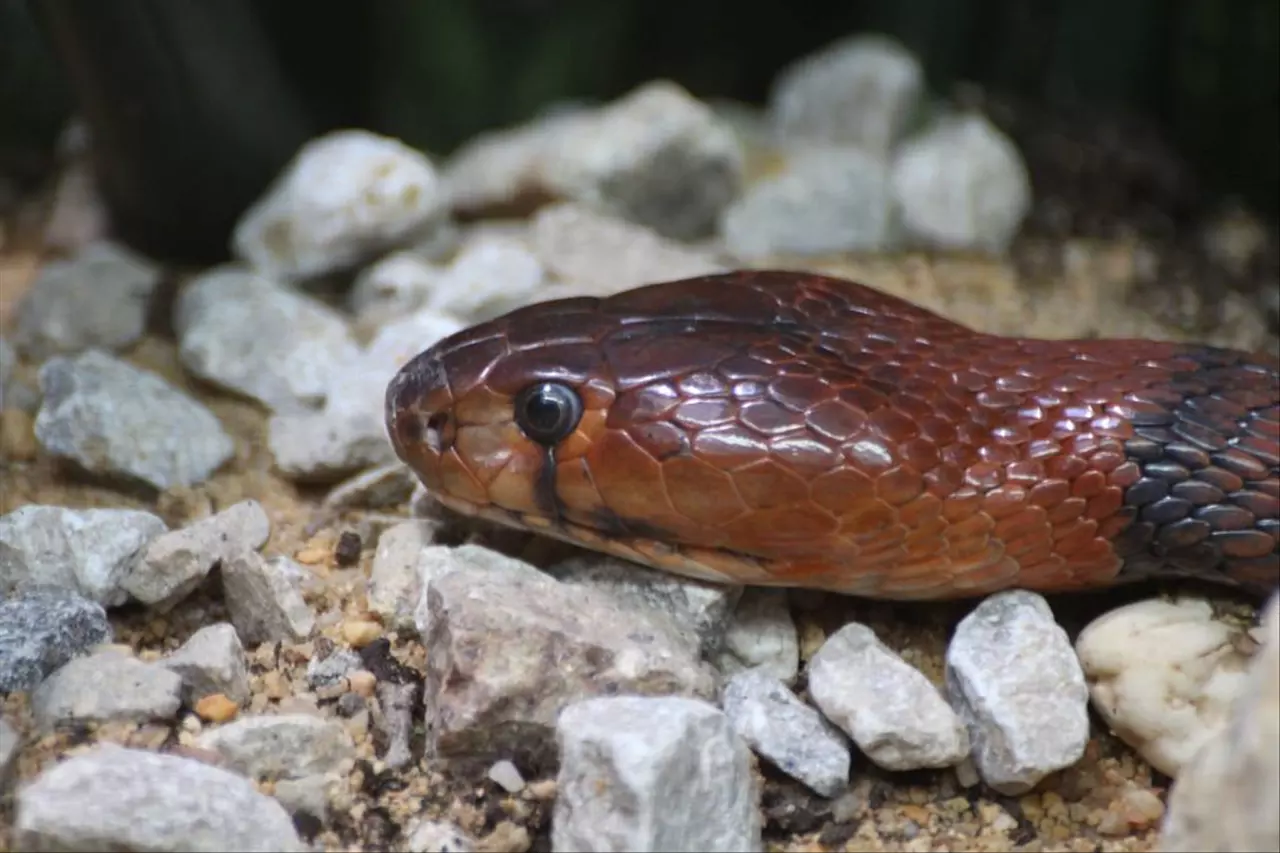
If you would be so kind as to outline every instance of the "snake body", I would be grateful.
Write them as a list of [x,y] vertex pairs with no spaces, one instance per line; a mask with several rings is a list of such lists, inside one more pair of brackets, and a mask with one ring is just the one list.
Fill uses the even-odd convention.
[[882,599],[938,599],[973,596],[1013,587],[1049,592],[1105,587],[1160,575],[1192,576],[1266,595],[1280,583],[1280,364],[1271,357],[1215,347],[1145,340],[1043,340],[982,334],[927,310],[854,282],[792,271],[743,271],[647,285],[604,298],[568,298],[531,305],[448,336],[406,363],[386,389],[386,425],[396,452],[440,502],[454,509],[687,576],[750,585],[806,587]]

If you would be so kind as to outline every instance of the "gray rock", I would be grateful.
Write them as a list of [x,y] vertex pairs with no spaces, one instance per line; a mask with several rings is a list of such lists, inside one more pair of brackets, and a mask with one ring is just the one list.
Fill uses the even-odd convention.
[[0,335],[0,410],[6,409],[7,388],[17,363],[17,356],[12,346],[4,337]]
[[288,557],[280,556],[267,559],[255,551],[241,553],[225,562],[221,568],[224,596],[231,620],[242,642],[250,645],[281,640],[304,641],[311,633],[315,624],[314,614],[303,598],[301,590],[307,571]]
[[76,357],[53,357],[42,366],[39,376],[44,400],[35,422],[36,438],[49,454],[73,461],[92,474],[144,483],[158,490],[200,484],[233,456],[234,444],[215,416],[200,403],[152,374],[99,351],[90,351]]
[[143,335],[152,295],[160,279],[160,271],[150,262],[118,244],[96,241],[67,259],[47,261],[18,306],[13,344],[31,361],[39,362],[55,355],[78,352],[89,349],[120,350],[136,342]]
[[475,848],[474,840],[454,824],[445,821],[418,819],[407,832],[406,849],[412,853],[471,853]]
[[905,142],[896,153],[892,169],[893,194],[900,211],[902,223],[914,243],[945,249],[978,250],[1001,254],[1009,247],[1032,204],[1032,192],[1028,170],[1014,144],[981,115],[968,115],[944,118],[925,132]]
[[824,797],[834,798],[848,786],[851,757],[848,743],[837,729],[812,708],[802,702],[779,680],[761,671],[752,670],[740,673],[729,680],[725,687],[722,703],[724,712],[734,729],[757,754]]
[[341,723],[309,714],[283,714],[274,716],[256,716],[242,717],[224,725],[207,730],[195,739],[195,746],[215,752],[223,759],[226,768],[256,779],[297,778],[337,771],[342,762],[355,757],[354,743]]
[[349,509],[378,509],[403,505],[411,498],[417,480],[410,468],[398,461],[356,475],[338,485],[327,494],[323,502],[324,509],[331,512]]
[[367,593],[369,608],[381,617],[383,624],[398,630],[412,630],[415,625],[415,610],[422,595],[422,580],[418,565],[423,549],[432,543],[435,536],[433,525],[423,520],[412,520],[397,524],[380,535],[371,567]]
[[117,606],[127,601],[127,593],[121,587],[134,557],[150,541],[167,530],[163,520],[149,512],[119,509],[76,509],[54,506],[26,505],[0,518],[0,593],[10,593],[19,586],[31,585],[54,586],[73,591],[107,607]]
[[300,851],[306,850],[287,813],[274,799],[258,792],[250,781],[234,773],[191,759],[104,744],[53,766],[17,794],[13,841],[16,849],[34,851],[113,850],[161,853],[176,851]]
[[540,759],[551,758],[552,732],[559,710],[577,699],[621,693],[642,695],[677,694],[710,697],[717,691],[714,673],[699,660],[688,642],[660,622],[624,606],[607,594],[581,585],[562,584],[525,565],[524,570],[449,571],[427,583],[427,632],[422,639],[428,651],[424,695],[429,749],[436,755],[476,754],[496,758],[521,754]]
[[568,706],[557,720],[556,733],[560,748],[558,790],[552,821],[552,846],[557,851],[706,851],[763,851],[757,791],[748,750],[723,713],[703,701],[679,697],[627,697],[593,698]]
[[825,716],[852,737],[864,754],[878,765],[892,771],[948,767],[961,762],[969,753],[970,741],[964,725],[934,685],[925,676],[878,640],[871,628],[851,622],[829,637],[808,664],[808,688],[812,699]]
[[793,683],[799,671],[799,642],[796,627],[790,612],[787,590],[752,587],[744,590],[731,617],[725,633],[724,648],[716,659],[721,671],[731,675],[751,668],[766,673],[786,684]]
[[946,691],[951,703],[967,724],[977,769],[988,786],[1008,796],[1022,795],[1049,774],[1073,765],[1082,757],[1089,738],[1088,691],[1083,671],[1065,631],[1055,623],[1050,607],[1040,595],[1022,590],[1013,590],[989,596],[959,623],[946,652]]
[[192,280],[179,296],[174,312],[181,362],[192,373],[215,384],[263,403],[273,412],[289,413],[315,410],[325,402],[331,374],[360,351],[344,317],[326,304],[246,269],[228,265],[211,269]]
[[428,597],[431,584],[436,580],[454,571],[464,571],[474,575],[492,572],[513,574],[535,583],[548,577],[529,564],[478,544],[470,543],[456,547],[441,545],[426,545],[419,550],[417,568],[421,591],[414,615],[415,626],[421,636],[426,636],[430,631],[431,612]]
[[88,656],[73,659],[45,679],[32,693],[32,709],[35,720],[42,729],[50,730],[60,724],[93,722],[173,720],[181,706],[182,680],[180,676],[157,664],[143,662],[119,650],[109,649]]
[[178,674],[182,678],[184,703],[191,706],[206,696],[221,694],[241,706],[248,701],[250,693],[248,677],[243,648],[233,626],[225,622],[206,626],[198,630],[178,649],[160,661],[160,665]]
[[26,589],[13,597],[0,601],[0,693],[30,690],[39,684],[46,676],[89,648],[112,639],[112,630],[101,605],[67,590],[46,587]]
[[336,648],[325,658],[312,658],[308,663],[306,671],[307,683],[312,690],[322,690],[339,685],[350,673],[363,668],[363,662],[358,653],[349,649]]
[[302,147],[265,194],[247,210],[233,231],[232,246],[235,256],[266,274],[284,280],[304,279],[353,267],[384,252],[422,238],[446,218],[448,198],[428,157],[396,140],[364,130],[338,130],[312,140]]
[[888,164],[852,147],[808,146],[791,151],[782,171],[756,182],[726,210],[720,226],[728,250],[738,258],[753,260],[779,254],[816,255],[863,251],[882,251],[895,247],[901,232],[894,209]]
[[411,746],[414,722],[412,713],[415,707],[419,688],[417,683],[399,684],[387,681],[379,681],[376,688],[381,714],[379,726],[386,739],[387,746],[382,760],[390,769],[399,769],[409,766],[413,761]]
[[689,241],[712,235],[721,210],[741,191],[745,155],[733,131],[708,108],[679,86],[666,80],[642,85],[593,115],[564,140],[545,168],[550,185],[563,196],[652,229],[664,237]]
[[225,562],[242,553],[259,550],[270,537],[270,520],[259,503],[251,499],[241,501],[214,515],[154,538],[140,554],[123,582],[123,587],[133,598],[161,612],[167,611],[195,590],[215,565]]
[[16,762],[21,744],[21,737],[18,731],[4,718],[0,716],[0,790],[4,789]]
[[856,145],[874,156],[886,156],[908,128],[926,87],[924,71],[919,61],[899,42],[876,33],[842,38],[784,68],[776,77],[769,98],[769,113],[777,132],[787,136]]
[[307,816],[313,818],[323,826],[327,824],[329,819],[329,795],[330,783],[328,777],[321,775],[313,775],[295,779],[280,779],[275,783],[273,796],[293,816]]

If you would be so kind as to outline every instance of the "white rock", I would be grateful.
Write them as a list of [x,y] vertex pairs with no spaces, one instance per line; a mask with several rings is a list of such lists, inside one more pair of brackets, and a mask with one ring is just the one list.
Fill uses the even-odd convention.
[[59,724],[80,722],[173,720],[181,704],[182,679],[176,674],[158,665],[141,661],[117,650],[106,650],[89,656],[73,659],[46,678],[32,694],[32,712],[41,729],[50,730]]
[[394,139],[361,130],[339,130],[306,143],[264,195],[243,216],[234,231],[232,245],[235,255],[268,275],[286,280],[299,279],[348,268],[387,250],[420,238],[444,218],[448,201],[432,164],[426,156]]
[[1273,595],[1262,620],[1262,647],[1248,666],[1244,687],[1233,703],[1228,719],[1183,767],[1170,793],[1166,817],[1161,828],[1160,850],[1176,853],[1206,850],[1218,851],[1280,850],[1280,701],[1280,596]]
[[1088,690],[1081,667],[1064,630],[1055,623],[1051,609],[1040,595],[1024,590],[1013,590],[989,596],[959,623],[946,652],[946,687],[948,697],[968,727],[976,767],[989,787],[1009,796],[1022,795],[1051,773],[1075,764],[1083,755],[1089,739]]
[[386,530],[379,537],[370,572],[367,596],[370,609],[381,617],[384,625],[395,630],[412,630],[415,625],[414,614],[422,594],[422,580],[418,568],[420,556],[424,548],[431,544],[434,537],[434,527],[425,521],[415,520],[400,523]]
[[331,780],[327,776],[316,774],[296,779],[280,779],[275,782],[273,796],[292,816],[305,815],[315,818],[322,826],[328,823]]
[[1245,689],[1249,656],[1238,651],[1241,630],[1215,618],[1210,602],[1196,599],[1178,600],[1150,599],[1118,608],[1096,619],[1079,634],[1075,648],[1089,684],[1093,704],[1115,734],[1139,752],[1154,768],[1176,779],[1182,766],[1226,725],[1233,704]]
[[33,851],[109,850],[154,852],[179,850],[206,853],[221,851],[306,851],[287,813],[274,799],[258,792],[250,781],[234,773],[191,759],[104,744],[55,764],[18,792],[13,833],[14,849]]
[[784,68],[775,79],[769,98],[769,111],[775,127],[783,135],[856,145],[875,156],[886,156],[906,130],[919,105],[925,86],[925,73],[919,61],[899,42],[876,33],[842,38]]
[[214,515],[152,539],[137,557],[122,582],[123,589],[135,599],[161,612],[167,611],[196,589],[214,567],[244,552],[255,551],[265,545],[270,535],[270,521],[261,505],[256,500],[243,500]]
[[191,706],[206,696],[221,694],[241,706],[248,701],[250,694],[248,677],[243,648],[233,626],[225,622],[206,626],[198,630],[179,648],[158,663],[177,674],[182,678],[184,703]]
[[1032,203],[1030,177],[1021,155],[1011,141],[982,116],[968,115],[942,119],[929,130],[903,143],[896,153],[892,169],[893,193],[901,212],[902,224],[914,240],[932,247],[1003,252],[1013,240]]
[[421,309],[444,269],[412,251],[395,251],[365,268],[356,276],[348,296],[348,306],[360,323],[375,327],[409,315]]
[[75,592],[109,608],[126,602],[127,594],[121,587],[136,554],[167,529],[163,521],[149,512],[119,509],[78,509],[31,504],[0,517],[0,593],[9,594],[18,586],[31,584],[55,586]]
[[793,683],[799,671],[799,642],[797,632],[789,607],[789,598],[786,590],[752,587],[744,590],[731,617],[725,633],[724,648],[716,660],[720,669],[730,675],[748,669],[757,669],[787,684]]
[[255,779],[276,778],[297,778],[337,771],[344,761],[355,757],[355,748],[351,737],[340,722],[309,714],[283,714],[272,716],[255,716],[243,717],[204,732],[195,739],[195,746],[217,752],[227,768]]
[[315,616],[303,598],[301,588],[308,571],[286,556],[280,556],[266,559],[254,550],[240,554],[224,563],[221,570],[224,596],[231,621],[243,643],[251,645],[279,640],[304,641],[315,627]]
[[414,612],[414,624],[420,635],[425,636],[430,631],[431,611],[428,599],[428,593],[433,582],[454,571],[465,571],[476,575],[488,572],[503,572],[522,576],[535,583],[543,576],[537,569],[525,562],[477,544],[465,544],[460,546],[434,545],[428,544],[418,549],[416,572],[419,585],[419,595]]
[[177,300],[174,323],[179,342],[179,356],[184,366],[197,376],[222,387],[257,400],[276,413],[314,410],[324,403],[332,373],[357,356],[359,349],[346,321],[338,312],[312,297],[294,291],[252,271],[228,264],[202,273],[189,282]]
[[425,305],[426,310],[458,318],[468,324],[488,320],[535,300],[546,279],[544,268],[524,241],[509,237],[483,234],[465,242],[455,259],[431,287]]
[[475,846],[474,840],[455,825],[449,822],[424,819],[418,819],[407,832],[406,849],[411,853],[472,853]]
[[306,673],[308,685],[314,690],[333,687],[337,685],[352,672],[363,668],[363,661],[358,653],[349,649],[335,648],[327,657],[314,657],[308,662]]
[[496,762],[490,767],[486,774],[489,779],[509,793],[517,793],[525,787],[525,782],[518,769],[511,761],[504,759]]
[[748,750],[722,713],[703,701],[677,697],[627,697],[593,698],[567,707],[559,717],[556,729],[560,750],[558,790],[552,821],[552,846],[561,853],[624,851],[762,851],[761,825]]
[[35,421],[35,437],[49,454],[73,461],[91,474],[145,484],[157,490],[200,484],[233,456],[234,444],[215,416],[199,402],[150,373],[100,351],[92,350],[75,357],[53,357],[44,363],[38,376],[44,400]]
[[969,753],[970,741],[963,724],[934,685],[926,677],[881,642],[869,627],[851,622],[829,637],[808,663],[808,692],[821,712],[854,740],[865,755],[879,766],[895,771],[948,767],[958,763]]
[[848,743],[836,728],[812,708],[802,702],[779,680],[759,670],[741,672],[729,680],[724,690],[723,709],[734,729],[755,752],[788,775],[800,781],[822,796],[833,799],[848,786],[851,757]]

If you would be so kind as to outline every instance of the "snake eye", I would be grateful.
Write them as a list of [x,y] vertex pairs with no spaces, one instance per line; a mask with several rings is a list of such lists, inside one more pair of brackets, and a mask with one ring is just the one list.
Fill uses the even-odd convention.
[[544,382],[530,386],[519,393],[514,402],[514,414],[517,424],[529,439],[547,446],[554,445],[569,435],[576,427],[583,413],[582,401],[576,392],[566,385],[550,382]]

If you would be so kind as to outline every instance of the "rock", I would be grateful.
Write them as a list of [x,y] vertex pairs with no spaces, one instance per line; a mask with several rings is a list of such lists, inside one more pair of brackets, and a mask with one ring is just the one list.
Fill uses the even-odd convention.
[[308,663],[306,672],[307,682],[311,690],[323,690],[336,687],[351,673],[363,667],[363,661],[358,653],[348,649],[336,648],[324,658],[314,657]]
[[851,622],[829,637],[809,662],[807,672],[809,694],[822,713],[853,739],[864,754],[878,765],[892,771],[948,767],[960,762],[969,754],[970,740],[963,724],[934,685],[926,677],[881,642],[869,627]]
[[75,357],[55,357],[44,363],[38,376],[44,400],[35,422],[36,438],[49,454],[73,461],[92,475],[139,482],[161,491],[177,486],[194,486],[206,480],[234,454],[234,444],[215,416],[203,405],[151,373],[93,349]]
[[368,607],[380,617],[384,625],[395,630],[412,630],[415,626],[415,612],[422,593],[422,582],[418,567],[421,551],[434,540],[435,531],[429,523],[418,519],[400,523],[383,532],[379,538],[371,568],[368,586]]
[[894,207],[887,164],[856,148],[808,147],[791,152],[782,171],[753,183],[726,211],[720,225],[728,251],[745,260],[764,259],[778,254],[817,255],[864,251],[884,251],[896,246],[900,233]]
[[341,723],[305,713],[244,717],[204,732],[195,739],[195,746],[218,753],[228,769],[255,779],[297,778],[337,771],[342,763],[355,757],[354,743]]
[[11,594],[16,587],[28,585],[54,586],[76,592],[107,607],[122,605],[127,599],[127,593],[121,586],[136,554],[150,541],[167,530],[163,520],[149,512],[119,509],[78,509],[30,504],[0,518],[0,593]]
[[1018,796],[1030,790],[1045,776],[1076,763],[1082,757],[1089,738],[1088,691],[1080,665],[1064,630],[1055,623],[1051,609],[1040,595],[1020,589],[990,595],[958,624],[946,654],[946,687],[948,698],[967,725],[977,768],[987,785],[1008,796]]
[[26,588],[14,596],[0,601],[0,694],[32,690],[49,674],[93,646],[110,641],[113,633],[102,606],[73,592],[57,588]]
[[798,780],[822,796],[833,799],[848,786],[851,757],[848,744],[838,730],[812,708],[802,702],[779,680],[759,670],[751,670],[737,674],[726,683],[722,704],[724,712],[734,729],[755,752],[788,775]]
[[547,180],[560,196],[650,228],[662,236],[679,240],[692,240],[711,236],[721,212],[741,189],[745,155],[734,133],[710,108],[670,81],[655,81],[641,86],[600,110],[566,136],[546,163]]
[[331,512],[338,512],[349,509],[378,509],[403,505],[410,499],[417,481],[411,469],[398,460],[392,463],[358,474],[341,483],[328,493],[323,502],[324,509]]
[[634,612],[603,592],[580,585],[562,584],[526,565],[522,570],[449,571],[427,583],[427,632],[422,639],[428,651],[424,692],[429,751],[439,756],[474,755],[548,761],[556,715],[568,704],[582,698],[612,694],[713,696],[717,687],[713,672],[700,661],[688,642],[643,612]]
[[549,567],[546,573],[565,583],[585,585],[609,595],[624,609],[634,612],[644,612],[670,624],[671,628],[686,640],[697,655],[712,656],[721,648],[725,631],[734,607],[742,593],[742,587],[699,581],[652,569],[624,560],[595,554],[568,558]]
[[453,571],[464,571],[476,575],[489,572],[504,572],[524,577],[534,582],[547,577],[527,563],[502,553],[477,544],[466,544],[456,547],[441,545],[425,545],[418,552],[417,571],[421,589],[414,615],[415,626],[420,635],[425,636],[430,632],[431,613],[428,600],[428,593],[432,582]]
[[546,281],[546,274],[540,262],[523,240],[501,235],[488,235],[482,233],[464,243],[452,263],[436,280],[429,291],[424,310],[458,318],[468,324],[485,321],[536,300]]
[[0,791],[5,788],[12,772],[21,746],[21,737],[18,731],[4,718],[0,716]]
[[1161,829],[1160,850],[1176,853],[1204,850],[1280,850],[1280,772],[1280,596],[1272,595],[1262,620],[1262,646],[1248,666],[1243,689],[1233,702],[1227,719],[1184,765],[1170,792],[1166,816]]
[[680,697],[625,697],[593,698],[570,705],[560,715],[555,729],[560,749],[558,792],[552,819],[552,846],[555,851],[703,851],[763,851],[758,803],[758,795],[747,748],[721,712],[702,701]]
[[531,239],[536,254],[546,269],[562,281],[565,285],[546,289],[546,297],[570,295],[605,296],[647,283],[680,279],[722,272],[728,268],[708,253],[665,239],[649,228],[598,212],[581,204],[561,203],[544,207],[535,215],[531,228]]
[[486,773],[487,778],[509,793],[517,793],[525,787],[525,781],[517,768],[511,761],[503,759],[494,763]]
[[1243,631],[1215,618],[1210,602],[1197,599],[1150,599],[1118,608],[1096,619],[1079,634],[1075,648],[1087,680],[1094,706],[1111,729],[1159,771],[1176,779],[1183,764],[1225,726],[1233,703],[1245,688],[1249,656],[1239,650]]
[[306,851],[286,811],[272,798],[258,792],[248,779],[196,760],[103,744],[51,767],[18,793],[13,831],[14,849],[37,851],[72,850],[123,850],[155,853],[166,851]]
[[123,582],[124,589],[137,600],[161,612],[167,611],[195,590],[215,565],[223,563],[242,553],[256,551],[265,545],[270,535],[270,521],[262,507],[256,500],[241,501],[214,515],[154,538],[141,553]]
[[721,671],[731,675],[747,669],[756,669],[788,684],[793,683],[799,671],[799,643],[796,628],[789,609],[787,590],[752,587],[744,590],[731,617],[724,636],[723,649],[716,662]]
[[58,177],[42,235],[43,249],[59,252],[72,252],[107,237],[111,230],[111,217],[109,209],[99,191],[95,170],[87,157],[77,158],[63,166]]
[[407,832],[406,849],[412,853],[471,853],[475,848],[475,841],[455,825],[446,821],[418,819]]
[[280,556],[267,559],[254,550],[239,554],[223,563],[221,572],[224,596],[231,621],[242,642],[250,645],[281,640],[301,642],[309,636],[315,625],[315,616],[301,595],[301,587],[308,571],[288,557]]
[[343,316],[317,299],[298,293],[250,270],[226,264],[203,273],[191,280],[177,300],[174,321],[182,364],[195,375],[221,387],[261,402],[271,411],[281,413],[312,411],[324,403],[332,373],[357,356],[359,348]]
[[292,815],[314,818],[322,827],[328,823],[329,815],[329,780],[324,775],[314,775],[295,779],[281,779],[275,782],[273,797]]
[[240,706],[248,701],[250,693],[243,648],[232,624],[222,622],[204,627],[195,632],[181,647],[160,661],[160,665],[178,674],[182,679],[184,704],[191,706],[206,696],[221,694]]
[[0,335],[0,410],[4,410],[8,405],[6,401],[7,397],[6,390],[15,368],[17,361],[17,356],[12,346],[4,337]]
[[361,326],[375,328],[420,311],[444,270],[413,251],[402,251],[393,252],[364,268],[354,279],[347,301],[348,306]]
[[382,711],[381,729],[387,744],[382,760],[390,769],[400,769],[408,766],[414,761],[411,746],[414,725],[413,712],[417,704],[419,684],[415,683],[399,684],[381,680],[376,687],[379,705]]
[[776,130],[785,136],[839,143],[853,144],[874,156],[886,157],[907,129],[918,108],[926,86],[924,70],[918,60],[897,41],[875,33],[842,38],[784,68],[776,77],[769,96],[769,113]]
[[233,254],[265,274],[284,280],[304,279],[350,268],[381,253],[422,238],[446,217],[447,198],[429,158],[398,141],[363,130],[336,130],[304,145],[260,200],[249,208],[235,227],[232,242]]
[[154,264],[120,245],[103,241],[90,244],[67,259],[47,261],[18,305],[13,343],[29,361],[41,362],[55,355],[75,353],[91,349],[118,351],[130,346],[143,336],[153,293],[160,280],[160,271]]
[[182,681],[180,676],[158,665],[141,661],[114,648],[88,656],[73,659],[47,677],[32,693],[32,709],[35,720],[42,729],[49,730],[60,724],[124,721],[174,720],[181,705]]
[[901,214],[902,225],[914,241],[930,247],[1002,253],[1009,247],[1032,204],[1031,185],[1028,170],[1014,144],[982,116],[968,115],[942,119],[922,134],[904,142],[895,155],[892,170],[893,193]]

